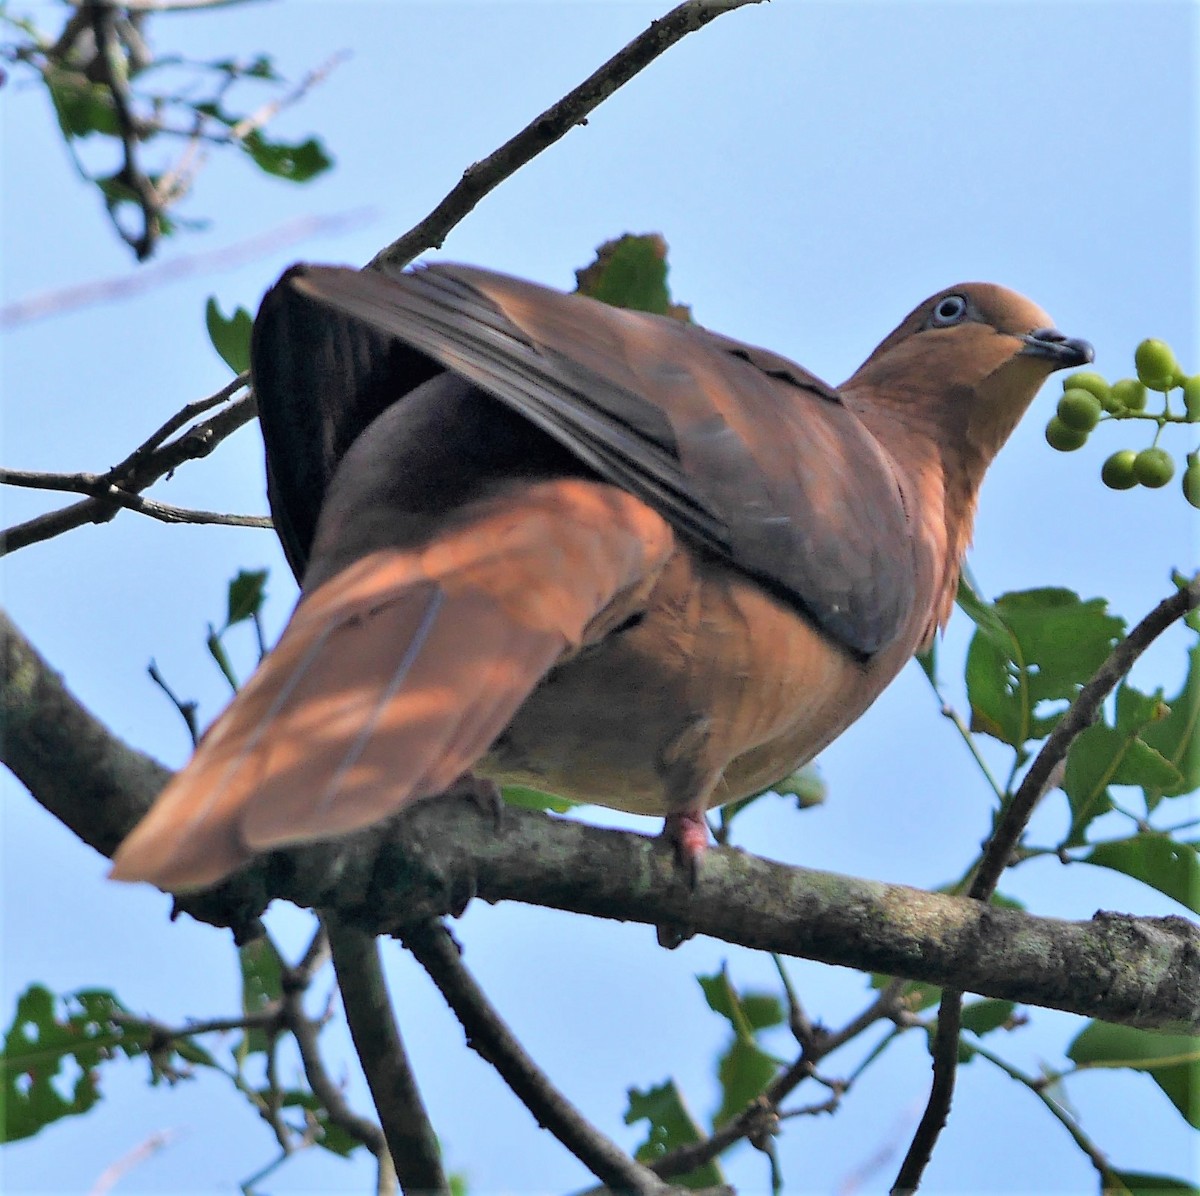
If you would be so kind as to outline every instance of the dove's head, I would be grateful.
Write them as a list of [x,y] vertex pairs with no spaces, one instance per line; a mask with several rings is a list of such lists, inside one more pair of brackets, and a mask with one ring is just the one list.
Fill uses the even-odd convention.
[[858,402],[885,404],[893,417],[911,416],[914,423],[931,422],[939,435],[956,439],[964,453],[986,467],[1004,443],[1049,374],[1061,369],[1079,367],[1094,359],[1091,344],[1058,331],[1044,309],[1014,291],[990,283],[964,283],[945,289],[919,305],[874,351],[843,388]]

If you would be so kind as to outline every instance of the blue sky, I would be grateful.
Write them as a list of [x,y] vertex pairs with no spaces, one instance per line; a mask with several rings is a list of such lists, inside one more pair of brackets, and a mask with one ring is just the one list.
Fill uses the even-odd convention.
[[[921,298],[957,280],[992,279],[1029,294],[1070,334],[1090,338],[1109,378],[1130,373],[1132,348],[1148,334],[1169,340],[1188,371],[1197,371],[1197,7],[1180,3],[776,3],[722,17],[678,46],[474,211],[441,253],[568,288],[599,242],[626,231],[661,231],[670,243],[671,287],[702,324],[784,353],[838,383]],[[240,161],[213,158],[187,208],[213,225],[164,248],[164,259],[230,245],[301,216],[374,208],[373,220],[251,262],[13,329],[3,334],[1,462],[16,469],[103,470],[170,414],[228,380],[203,331],[204,299],[254,308],[265,287],[295,257],[358,264],[425,214],[463,172],[587,74],[667,7],[632,3],[380,3],[292,0],[159,20],[158,44],[200,58],[268,50],[293,78],[345,47],[353,56],[274,128],[281,135],[321,134],[339,165],[303,189],[257,176]],[[268,626],[278,632],[296,592],[269,532],[167,527],[130,515],[19,552],[4,562],[4,604],[79,697],[128,741],[177,767],[189,748],[179,717],[145,675],[149,659],[211,719],[228,693],[203,651],[205,624],[221,620],[226,582],[240,568],[271,568]],[[631,1147],[641,1132],[621,1125],[626,1088],[675,1076],[702,1118],[717,1105],[711,1065],[725,1035],[692,977],[727,963],[738,986],[772,986],[770,960],[701,939],[665,954],[647,928],[601,924],[538,910],[472,907],[457,927],[471,965],[533,1054],[603,1128]],[[33,978],[61,991],[100,985],[167,1022],[231,1011],[237,1000],[236,966],[226,935],[185,921],[168,925],[166,897],[104,882],[105,865],[3,775],[1,1012]],[[805,814],[764,802],[740,822],[741,846],[792,862],[929,887],[958,875],[990,824],[989,796],[915,666],[821,760],[830,800]],[[1057,388],[1052,382],[993,469],[983,495],[971,565],[986,594],[1052,583],[1103,596],[1132,621],[1167,593],[1169,568],[1195,566],[1195,524],[1175,488],[1114,494],[1097,483],[1103,457],[1143,435],[1105,429],[1070,457],[1051,452],[1041,434]],[[86,1192],[104,1167],[161,1128],[179,1130],[171,1145],[123,1179],[118,1192],[226,1191],[272,1157],[269,1133],[213,1078],[150,1093],[136,1064],[115,1070],[98,1110],[9,1149],[0,1162],[5,1192]],[[385,949],[400,1015],[451,1166],[465,1170],[474,1193],[572,1190],[587,1178],[474,1057],[424,977],[390,944]],[[9,86],[2,93],[3,301],[134,271],[93,197],[75,180],[42,92]],[[927,1177],[928,1192],[1082,1191],[1094,1186],[1093,1170],[1026,1091],[978,1063],[964,1070],[950,1126]],[[864,1080],[835,1117],[789,1122],[778,1149],[789,1192],[879,1191],[894,1175],[898,1153],[855,1189],[848,1178],[880,1152],[903,1150],[924,1100],[929,1071],[920,1036],[910,1034]],[[1194,1165],[1194,1143],[1149,1078],[1092,1073],[1068,1090],[1086,1128],[1122,1168],[1183,1174]],[[1002,886],[1040,913],[1087,918],[1096,908],[1177,913],[1168,901],[1110,875],[1044,862],[1025,866]],[[261,446],[252,426],[151,493],[173,504],[264,512]],[[790,969],[813,1015],[835,1025],[866,1003],[860,976],[799,962]],[[292,1193],[363,1189],[370,1167],[311,1152],[275,1174],[270,1191]],[[997,1045],[1027,1070],[1058,1063],[1077,1021],[1044,1013]],[[1183,675],[1178,635],[1149,655],[1134,678],[1172,690]],[[766,1187],[765,1164],[744,1147],[727,1169],[747,1193]],[[2,495],[6,525],[47,508],[43,496],[9,490]],[[308,933],[305,916],[279,909],[271,925],[296,950]],[[968,633],[956,615],[942,650],[947,678],[964,652]],[[1049,841],[1064,825],[1061,799],[1048,799],[1035,827]],[[589,808],[580,817],[652,831],[652,824]],[[829,1063],[840,1074],[857,1062],[856,1047]],[[344,1041],[329,1030],[330,1054],[348,1059]],[[351,1096],[365,1108],[365,1090],[352,1072]],[[61,20],[55,6],[17,9]]]

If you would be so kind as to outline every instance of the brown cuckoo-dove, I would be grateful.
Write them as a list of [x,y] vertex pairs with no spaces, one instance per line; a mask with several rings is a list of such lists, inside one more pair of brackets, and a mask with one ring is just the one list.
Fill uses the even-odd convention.
[[292,267],[265,297],[255,325],[252,354],[275,524],[303,592],[281,639],[116,854],[113,876],[179,891],[213,884],[264,851],[364,828],[417,800],[444,792],[466,773],[665,818],[686,860],[704,849],[704,810],[761,790],[810,759],[856,719],[948,618],[984,472],[1050,372],[1091,360],[1090,345],[1062,335],[1036,304],[995,284],[955,285],[920,304],[838,389],[780,356],[669,318],[627,311],[476,268],[440,264],[398,275],[309,266]]

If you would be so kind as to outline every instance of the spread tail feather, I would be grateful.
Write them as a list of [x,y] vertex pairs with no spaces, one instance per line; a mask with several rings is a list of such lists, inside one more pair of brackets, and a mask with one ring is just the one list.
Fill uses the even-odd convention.
[[213,884],[264,850],[360,829],[418,799],[449,787],[482,754],[511,718],[511,714],[566,646],[560,633],[515,624],[489,596],[475,589],[448,596],[437,582],[413,579],[411,556],[381,552],[363,560],[302,602],[279,644],[199,744],[191,762],[168,785],[153,809],[115,853],[112,877],[123,880],[148,880],[167,890],[181,891]]
[[641,593],[667,557],[673,539],[660,519],[632,498],[588,482],[570,481],[534,487],[513,503],[421,549],[384,548],[368,553],[303,597],[278,644],[200,742],[190,763],[171,780],[152,809],[116,851],[112,876],[123,881],[147,880],[166,890],[184,891],[214,884],[265,850],[350,832],[380,820],[418,799],[444,791],[486,751],[545,673],[570,647],[579,645],[616,597]]

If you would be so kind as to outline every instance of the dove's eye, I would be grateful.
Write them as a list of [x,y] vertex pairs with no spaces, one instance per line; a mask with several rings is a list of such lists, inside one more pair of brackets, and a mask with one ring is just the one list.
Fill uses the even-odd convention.
[[967,301],[962,295],[953,294],[944,297],[937,304],[933,310],[930,323],[937,327],[945,327],[958,323],[966,316],[968,308]]

